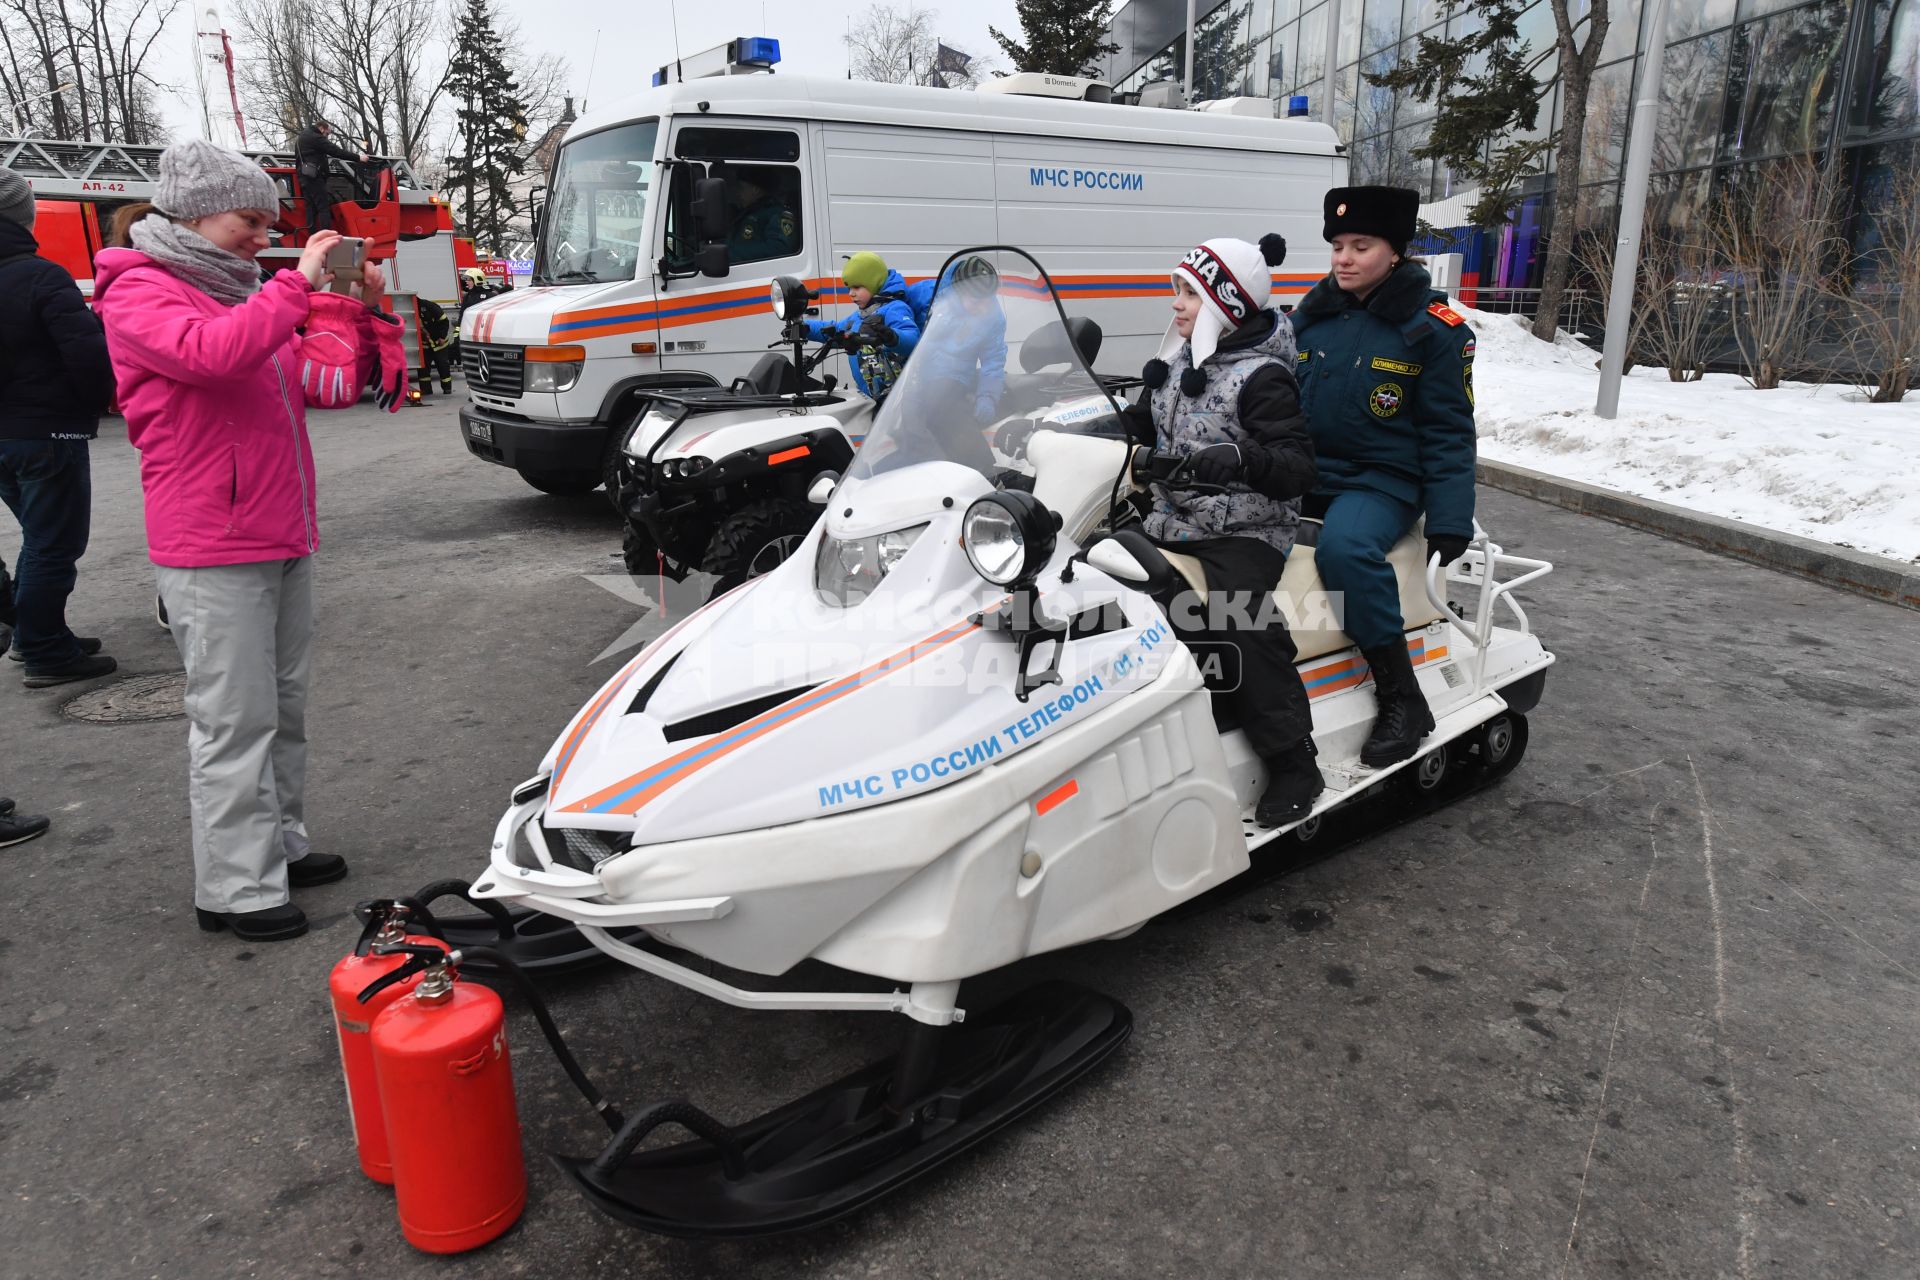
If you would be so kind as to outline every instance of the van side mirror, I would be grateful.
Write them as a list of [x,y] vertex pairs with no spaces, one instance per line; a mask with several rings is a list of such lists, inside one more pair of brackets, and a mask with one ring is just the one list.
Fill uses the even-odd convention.
[[711,278],[724,278],[730,274],[730,256],[727,244],[724,240],[717,240],[703,244],[694,257],[694,265],[701,275]]
[[724,179],[708,177],[694,180],[691,209],[695,228],[701,241],[724,240],[729,232],[727,185]]

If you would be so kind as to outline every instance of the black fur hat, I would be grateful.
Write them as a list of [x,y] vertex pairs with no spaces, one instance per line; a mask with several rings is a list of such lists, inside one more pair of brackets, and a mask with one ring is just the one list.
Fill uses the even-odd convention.
[[1340,233],[1374,236],[1386,240],[1401,255],[1415,235],[1421,195],[1413,189],[1385,186],[1361,186],[1330,189],[1325,196],[1323,238],[1330,242]]

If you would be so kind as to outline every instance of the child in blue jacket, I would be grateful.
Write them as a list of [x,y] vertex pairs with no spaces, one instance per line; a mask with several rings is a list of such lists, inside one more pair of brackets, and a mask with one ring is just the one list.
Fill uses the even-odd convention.
[[814,341],[837,341],[847,347],[852,378],[858,390],[876,400],[882,399],[896,382],[921,333],[905,295],[906,282],[875,253],[864,251],[851,255],[843,270],[843,281],[856,311],[836,322],[804,321],[805,336]]

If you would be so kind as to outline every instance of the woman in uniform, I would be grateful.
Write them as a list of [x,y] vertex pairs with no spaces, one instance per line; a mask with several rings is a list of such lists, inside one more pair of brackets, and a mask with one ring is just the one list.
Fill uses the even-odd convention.
[[1325,196],[1323,236],[1332,246],[1332,270],[1293,311],[1302,395],[1320,473],[1304,512],[1325,520],[1315,552],[1321,579],[1344,608],[1343,628],[1372,668],[1378,703],[1376,719],[1360,761],[1378,768],[1411,757],[1434,723],[1416,679],[1405,641],[1399,586],[1386,554],[1424,512],[1427,550],[1447,565],[1465,552],[1473,533],[1475,441],[1472,376],[1475,336],[1407,250],[1416,226],[1420,194],[1408,188],[1369,186],[1332,189]]

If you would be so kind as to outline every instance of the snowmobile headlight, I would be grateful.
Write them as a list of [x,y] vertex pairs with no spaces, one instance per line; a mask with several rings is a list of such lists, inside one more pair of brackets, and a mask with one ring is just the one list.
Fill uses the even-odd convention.
[[694,476],[708,469],[712,464],[712,460],[706,457],[697,455],[687,457],[681,460],[680,474],[682,478]]
[[576,345],[527,347],[525,353],[526,391],[557,393],[570,390],[576,383],[584,367],[585,355],[584,347]]
[[868,537],[842,540],[823,535],[816,558],[816,586],[824,602],[842,607],[851,607],[863,601],[898,563],[928,526],[924,523]]
[[1035,496],[1019,490],[1006,490],[984,496],[971,504],[962,521],[962,544],[975,570],[991,584],[1006,587],[1030,579],[1051,557],[1059,521]]

